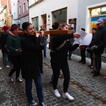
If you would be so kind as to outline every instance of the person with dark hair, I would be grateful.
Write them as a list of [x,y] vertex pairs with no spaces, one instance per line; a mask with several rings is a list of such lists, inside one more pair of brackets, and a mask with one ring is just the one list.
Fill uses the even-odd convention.
[[54,22],[52,26],[53,30],[57,30],[59,28],[59,24],[60,23],[56,22],[55,23]]
[[50,41],[51,45],[50,52],[51,60],[51,64],[53,72],[53,83],[52,81],[53,86],[54,94],[56,97],[60,98],[61,96],[57,88],[58,80],[60,74],[60,70],[62,70],[64,77],[63,90],[64,94],[63,92],[63,97],[71,101],[75,100],[74,99],[74,97],[73,97],[68,93],[68,89],[70,78],[69,65],[68,67],[67,57],[68,45],[64,42],[68,42],[66,41],[69,40],[72,36],[69,34],[70,35],[66,34],[67,35],[63,34],[53,34],[49,36],[51,37]]
[[0,43],[1,43],[2,57],[3,61],[2,59],[3,63],[3,65],[8,68],[10,67],[10,62],[9,64],[8,56],[6,48],[6,42],[8,34],[8,32],[10,28],[9,26],[3,26],[2,28],[3,32],[0,33],[1,35],[1,39]]
[[11,81],[13,82],[14,81],[12,77],[13,73],[16,72],[16,81],[21,82],[23,81],[19,78],[21,68],[20,59],[21,54],[22,50],[21,51],[20,37],[18,36],[19,26],[15,24],[14,23],[11,27],[11,28],[8,34],[7,41],[7,49],[9,61],[12,63],[13,67],[11,70],[9,74],[10,80]]
[[84,64],[86,63],[86,52],[85,54],[87,46],[88,45],[83,44],[85,43],[84,40],[85,36],[86,38],[87,33],[86,33],[84,28],[81,28],[80,35],[80,47],[79,45],[80,49],[81,60],[78,62]]
[[[43,35],[45,36],[41,36],[41,43],[43,47],[43,54],[45,58],[47,55],[46,56],[47,52],[46,54],[47,49],[46,51],[47,47],[47,43],[48,35]],[[40,31],[45,31],[46,29],[44,25],[40,26]]]
[[101,56],[103,52],[106,45],[106,27],[104,25],[104,21],[102,19],[98,19],[96,23],[97,25],[97,30],[95,34],[93,44],[91,48],[94,50],[94,56],[93,54],[94,64],[93,75],[94,77],[100,75],[101,65]]
[[88,45],[87,50],[90,55],[91,62],[90,65],[88,65],[90,68],[91,69],[95,68],[93,66],[93,50],[92,52],[91,48],[94,44],[92,43],[94,43],[94,39],[95,35],[97,29],[96,28],[92,28],[92,39],[90,44]]
[[46,106],[46,104],[44,102],[43,88],[41,74],[41,65],[40,65],[42,53],[42,46],[40,44],[40,40],[41,42],[39,35],[37,34],[35,34],[34,28],[31,23],[27,22],[24,22],[22,25],[23,30],[24,32],[22,36],[21,37],[21,43],[22,51],[21,60],[22,76],[25,80],[25,85],[26,95],[29,103],[33,105],[34,106],[38,105],[37,104],[33,98],[32,95],[32,82],[33,80],[36,87],[37,95],[39,101],[39,105],[42,106]]

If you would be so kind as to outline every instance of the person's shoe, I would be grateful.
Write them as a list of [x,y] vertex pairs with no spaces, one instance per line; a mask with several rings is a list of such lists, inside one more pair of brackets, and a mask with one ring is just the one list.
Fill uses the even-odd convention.
[[94,68],[93,65],[88,65],[89,68],[92,69]]
[[93,71],[92,69],[91,73],[95,73],[94,69]]
[[39,104],[41,105],[39,106],[48,106],[43,102]]
[[74,101],[75,100],[74,97],[73,97],[67,92],[63,94],[63,96],[64,98],[69,100],[70,101]]
[[16,80],[16,82],[20,82],[20,84],[23,80],[19,78]]
[[49,83],[49,84],[53,84],[53,83],[52,79]]
[[95,68],[91,65],[90,69],[94,69]]
[[13,78],[12,78],[10,78],[10,82],[12,82],[13,84],[14,80]]
[[94,71],[93,77],[99,76],[100,74],[101,73],[95,72]]
[[33,100],[29,103],[33,106],[37,106],[38,104]]
[[10,68],[10,66],[8,65],[6,65],[6,68]]
[[61,96],[58,90],[56,88],[54,91],[54,95],[58,98],[62,97]]
[[82,63],[82,60],[80,60],[79,63]]
[[70,60],[72,60],[70,56],[69,59]]
[[82,62],[82,64],[85,64],[87,62]]
[[2,67],[0,67],[0,70],[2,70]]

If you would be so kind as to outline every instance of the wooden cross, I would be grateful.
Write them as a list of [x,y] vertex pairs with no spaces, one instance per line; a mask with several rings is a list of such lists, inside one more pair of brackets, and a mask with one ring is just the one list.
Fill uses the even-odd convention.
[[[72,34],[72,31],[70,30],[52,30],[48,31],[44,31],[44,35],[46,35],[51,34],[49,35],[56,34]],[[42,32],[37,32],[40,33]]]

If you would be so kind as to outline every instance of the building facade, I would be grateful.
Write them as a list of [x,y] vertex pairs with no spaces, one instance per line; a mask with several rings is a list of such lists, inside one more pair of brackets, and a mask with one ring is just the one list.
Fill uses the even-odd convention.
[[39,30],[41,25],[45,25],[46,27],[46,29],[50,29],[53,23],[55,22],[59,22],[60,24],[64,24],[69,23],[73,24],[73,27],[76,27],[77,16],[78,12],[78,4],[79,0],[29,0],[29,11],[30,23],[31,21],[36,28],[36,30]]
[[95,21],[96,22],[99,18],[100,20],[100,18],[104,20],[106,26],[106,0],[79,0],[80,2],[79,1],[78,12],[77,27],[77,31],[81,30],[80,29],[80,28],[84,28],[88,31],[86,32],[90,32],[91,28],[96,27]]
[[19,23],[18,20],[18,0],[11,0],[11,8],[12,20],[12,24],[18,24]]
[[[29,21],[29,15],[28,2],[29,4],[28,0],[18,0],[18,21],[21,28],[23,22]],[[29,0],[29,1],[30,1],[31,0]]]
[[11,8],[11,1],[9,0],[0,0],[0,25],[1,27],[5,25],[10,26],[11,26],[12,22]]
[[52,23],[57,22],[59,22],[61,24],[69,23],[73,25],[74,29],[76,29],[77,32],[79,32],[81,28],[84,28],[88,31],[86,32],[90,32],[91,28],[96,27],[95,22],[100,18],[104,20],[104,21],[106,25],[106,0],[29,0],[29,12],[30,22],[32,22],[34,26],[35,26],[37,30],[39,29],[41,25],[46,25],[46,29],[52,28],[51,27]]

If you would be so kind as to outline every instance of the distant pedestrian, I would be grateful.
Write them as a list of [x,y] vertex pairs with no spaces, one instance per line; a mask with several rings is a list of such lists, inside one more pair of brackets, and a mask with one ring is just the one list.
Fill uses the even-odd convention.
[[97,25],[97,30],[95,34],[94,39],[93,46],[91,47],[94,51],[94,58],[93,56],[94,60],[94,71],[93,69],[94,73],[93,71],[93,76],[97,76],[100,75],[101,65],[101,56],[104,50],[104,48],[106,45],[106,27],[104,25],[104,21],[102,19],[98,19],[96,23]]
[[2,30],[3,28],[3,32],[1,34],[1,38],[2,48],[1,46],[2,52],[2,60],[3,58],[2,62],[3,60],[3,65],[8,68],[10,67],[10,63],[8,59],[8,57],[7,48],[5,47],[7,47],[6,44],[7,39],[8,35],[8,32],[10,28],[9,26],[3,26]]
[[[46,50],[47,52],[47,43],[48,35],[45,35],[41,37],[41,43],[43,47],[43,56],[46,57],[47,55]],[[46,31],[46,28],[43,26],[45,25],[41,26],[40,32],[41,31]]]
[[96,28],[92,28],[92,39],[90,43],[87,48],[87,50],[90,55],[91,62],[89,66],[92,70],[94,68],[93,65],[93,50],[90,48],[94,45],[93,42],[94,44],[94,39],[96,31]]
[[19,26],[15,24],[14,23],[11,27],[11,28],[8,34],[7,41],[7,48],[9,61],[11,62],[13,66],[12,69],[11,69],[9,74],[10,80],[11,81],[13,82],[14,80],[13,79],[13,75],[15,71],[16,73],[16,81],[21,82],[23,81],[19,78],[21,67],[20,57],[21,55],[22,49],[21,48],[20,37],[18,36]]
[[88,33],[86,33],[84,28],[81,28],[80,35],[80,50],[81,60],[78,62],[84,64],[86,63],[86,51],[87,45],[85,45],[84,39],[87,34]]

